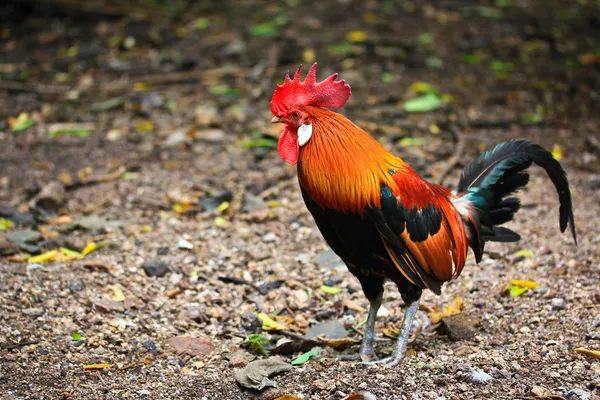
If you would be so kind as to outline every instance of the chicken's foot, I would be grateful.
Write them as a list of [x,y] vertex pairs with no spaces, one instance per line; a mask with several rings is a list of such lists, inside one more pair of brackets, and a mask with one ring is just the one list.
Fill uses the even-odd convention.
[[393,352],[391,356],[383,359],[367,362],[363,362],[363,364],[385,364],[388,366],[394,366],[400,363],[403,359],[405,357],[407,345],[414,319],[419,307],[419,299],[407,307],[404,317],[401,331],[399,335]]

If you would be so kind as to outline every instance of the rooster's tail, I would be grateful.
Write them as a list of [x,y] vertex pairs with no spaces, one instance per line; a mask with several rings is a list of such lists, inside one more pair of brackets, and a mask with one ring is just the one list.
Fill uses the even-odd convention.
[[507,197],[526,185],[529,180],[529,174],[524,171],[534,163],[545,169],[557,190],[560,203],[560,228],[563,233],[570,223],[571,231],[576,244],[576,235],[571,196],[565,171],[550,152],[536,144],[522,140],[511,140],[500,144],[470,162],[460,176],[455,204],[468,228],[470,245],[476,255],[476,262],[480,261],[486,241],[507,242],[519,241],[520,236],[512,230],[499,226],[511,220],[520,207],[520,200],[515,197]]

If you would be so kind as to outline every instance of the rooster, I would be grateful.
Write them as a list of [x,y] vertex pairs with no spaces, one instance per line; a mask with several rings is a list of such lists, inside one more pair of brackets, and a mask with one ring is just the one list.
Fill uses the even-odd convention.
[[[443,186],[424,180],[400,158],[391,153],[368,134],[345,117],[330,110],[343,107],[351,95],[351,87],[335,75],[317,83],[315,62],[302,82],[299,67],[292,78],[287,74],[282,85],[277,85],[270,104],[274,123],[284,123],[284,129],[278,141],[278,152],[284,161],[297,167],[299,183],[303,198],[325,240],[358,279],[370,305],[365,331],[359,353],[352,357],[368,363],[385,363],[392,366],[401,362],[405,355],[408,338],[423,290],[428,289],[440,296],[443,283],[457,278],[461,273],[470,247],[479,263],[486,242],[515,242],[521,238],[518,234],[500,225],[512,220],[520,205],[519,199],[511,195],[528,183],[529,175],[524,171],[534,163],[546,170],[558,193],[560,229],[563,233],[569,224],[576,244],[576,237],[570,190],[565,171],[551,153],[538,145],[524,140],[512,140],[500,144],[471,161],[462,173],[455,193]],[[366,361],[376,359],[373,344],[376,316],[382,300],[384,282],[388,279],[395,283],[406,306],[402,327],[391,357],[374,361]]]

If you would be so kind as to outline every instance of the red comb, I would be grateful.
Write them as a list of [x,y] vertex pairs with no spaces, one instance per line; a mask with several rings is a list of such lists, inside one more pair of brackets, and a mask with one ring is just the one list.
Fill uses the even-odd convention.
[[310,69],[304,81],[300,82],[300,73],[302,65],[299,66],[294,75],[293,79],[290,79],[289,72],[286,76],[283,84],[277,86],[270,104],[272,113],[277,116],[282,117],[288,114],[291,109],[303,106],[311,106],[327,108],[340,108],[346,103],[351,94],[351,88],[344,80],[336,81],[338,74],[334,74],[323,81],[318,83],[316,81],[316,69],[317,63],[314,63]]

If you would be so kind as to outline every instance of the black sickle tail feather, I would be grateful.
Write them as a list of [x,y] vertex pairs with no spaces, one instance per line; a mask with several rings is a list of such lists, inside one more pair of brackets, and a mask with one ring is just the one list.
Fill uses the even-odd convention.
[[526,185],[529,181],[529,174],[524,171],[534,163],[544,169],[557,189],[560,205],[560,230],[564,233],[569,223],[575,243],[577,243],[571,195],[566,174],[562,167],[549,151],[536,144],[523,140],[511,140],[500,144],[470,162],[461,175],[458,186],[458,196],[467,199],[472,205],[475,211],[467,215],[463,215],[465,222],[474,234],[470,236],[471,246],[476,256],[476,261],[480,261],[485,241],[509,242],[519,240],[520,236],[511,230],[498,226],[511,220],[520,207],[520,201],[515,197],[507,197]]

